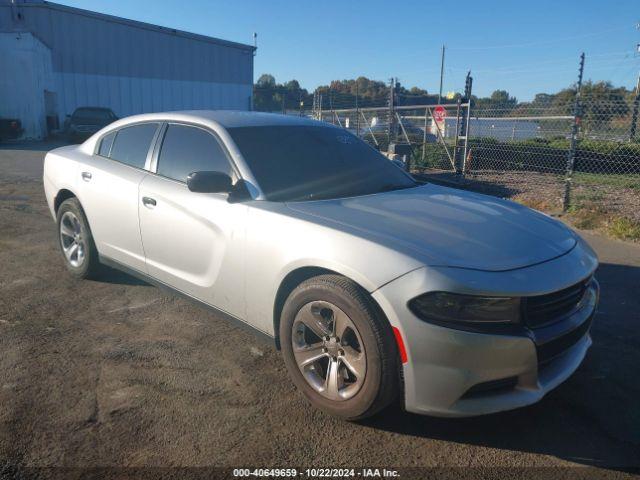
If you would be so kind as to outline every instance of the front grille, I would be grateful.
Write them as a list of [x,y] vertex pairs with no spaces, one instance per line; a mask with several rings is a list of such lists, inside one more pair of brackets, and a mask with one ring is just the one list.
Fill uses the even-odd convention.
[[559,337],[549,341],[541,345],[536,346],[539,368],[543,366],[573,346],[585,336],[591,327],[592,320],[592,316],[578,327],[571,331]]
[[527,325],[531,328],[538,328],[552,323],[561,319],[567,314],[574,310],[584,296],[589,280],[581,282],[562,290],[544,295],[529,297],[524,297],[523,302],[524,318]]

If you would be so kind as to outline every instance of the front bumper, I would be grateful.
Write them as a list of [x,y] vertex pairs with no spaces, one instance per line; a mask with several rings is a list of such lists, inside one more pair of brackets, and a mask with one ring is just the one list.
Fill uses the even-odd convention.
[[[562,257],[539,265],[509,272],[482,272],[459,269],[425,268],[407,274],[373,293],[392,325],[400,330],[409,359],[403,366],[405,407],[408,411],[436,416],[459,417],[487,414],[521,407],[537,402],[548,392],[568,378],[579,366],[592,342],[589,332],[598,301],[599,289],[595,279],[590,284],[580,308],[558,322],[546,327],[531,330],[523,327],[517,333],[501,334],[478,333],[433,325],[418,318],[407,308],[407,300],[427,291],[445,290],[463,293],[523,296],[543,294],[559,290],[591,276],[597,265],[597,259],[588,246],[581,244]],[[492,291],[485,290],[490,284]]]

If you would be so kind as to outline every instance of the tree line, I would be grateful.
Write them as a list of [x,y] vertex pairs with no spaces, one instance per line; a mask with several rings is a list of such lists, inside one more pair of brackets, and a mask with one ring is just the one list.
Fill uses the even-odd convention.
[[[515,116],[538,115],[551,111],[558,115],[572,115],[576,92],[574,84],[555,93],[537,93],[532,101],[521,102],[507,91],[498,89],[486,97],[471,96],[472,109],[492,111],[494,116]],[[386,105],[390,96],[390,84],[361,76],[356,79],[336,80],[316,89],[317,101],[321,98],[323,109],[355,108],[356,102],[361,107]],[[609,81],[586,82],[582,86],[581,94],[584,100],[581,117],[586,120],[609,121],[628,117],[631,110],[630,106],[635,96],[635,92],[624,87],[614,87]],[[314,93],[302,88],[297,80],[291,80],[284,83],[278,83],[272,74],[262,74],[254,85],[254,110],[278,112],[279,111],[311,110],[314,100]],[[438,96],[418,87],[406,88],[399,83],[395,84],[395,101],[397,105],[433,105],[438,103]],[[441,99],[441,103],[456,103],[461,93],[457,93],[451,98]]]
[[[386,83],[361,76],[356,79],[344,80],[334,80],[329,85],[319,86],[315,91],[318,96],[317,101],[321,100],[323,109],[353,108],[357,102],[360,107],[385,105],[390,96],[390,85]],[[312,107],[314,100],[314,93],[302,88],[297,80],[293,80],[283,83],[277,83],[274,76],[270,74],[262,74],[254,85],[254,109],[261,111],[288,111],[301,109],[306,110]],[[397,82],[395,86],[396,104],[401,105],[421,105],[437,103],[437,96],[431,95],[425,90],[415,87],[408,89]]]

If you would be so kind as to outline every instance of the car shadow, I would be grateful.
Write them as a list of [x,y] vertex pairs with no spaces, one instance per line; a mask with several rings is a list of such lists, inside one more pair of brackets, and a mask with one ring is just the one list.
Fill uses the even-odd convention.
[[136,286],[151,286],[151,284],[129,274],[105,265],[101,265],[99,276],[95,280],[99,282],[114,284]]
[[640,300],[637,288],[640,283],[640,267],[602,263],[596,275],[601,285],[601,302],[592,333],[594,343],[583,364],[573,376],[535,405],[512,411],[471,418],[451,419],[414,415],[394,407],[362,423],[370,427],[412,436],[518,452],[548,455],[579,464],[623,471],[637,471],[640,466],[640,406],[640,378],[637,374],[640,363],[640,332],[638,321],[640,317]]

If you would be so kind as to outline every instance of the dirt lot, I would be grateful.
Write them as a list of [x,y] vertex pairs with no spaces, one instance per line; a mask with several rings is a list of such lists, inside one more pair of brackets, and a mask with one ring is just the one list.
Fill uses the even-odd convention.
[[99,281],[75,281],[67,274],[55,245],[55,228],[45,203],[40,177],[46,145],[2,146],[0,154],[0,469],[6,477],[26,475],[22,467],[157,466],[278,466],[479,467],[541,467],[594,466],[616,476],[640,466],[640,289],[640,247],[584,233],[600,255],[601,309],[593,331],[594,345],[581,369],[569,380],[532,408],[472,419],[451,420],[414,416],[393,408],[366,423],[354,424],[335,420],[310,408],[288,379],[280,354],[251,335],[206,312],[123,274],[109,272]]

